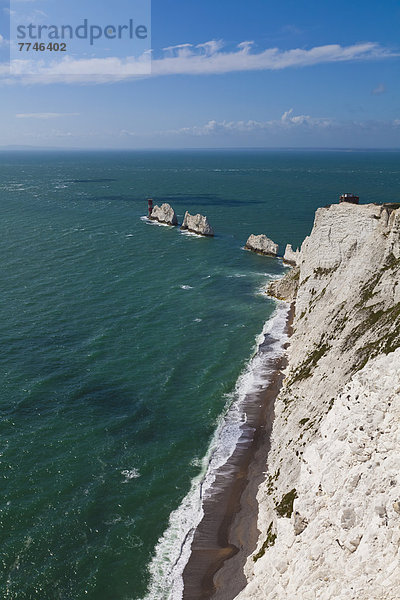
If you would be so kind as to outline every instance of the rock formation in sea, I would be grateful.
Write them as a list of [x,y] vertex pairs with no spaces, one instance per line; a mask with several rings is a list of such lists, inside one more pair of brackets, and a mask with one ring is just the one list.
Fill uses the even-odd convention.
[[294,251],[291,245],[292,244],[287,244],[283,258],[283,262],[290,265],[295,266],[299,263],[300,256],[300,252],[298,248]]
[[400,205],[355,205],[343,203],[318,209],[311,235],[302,244],[299,262],[281,281],[270,284],[269,293],[295,301],[295,315],[284,383],[275,405],[275,416],[266,470],[266,481],[259,487],[258,547],[245,566],[247,585],[236,600],[287,600],[294,597],[309,600],[394,600],[400,598],[400,302]]
[[184,220],[181,227],[181,230],[186,230],[200,235],[209,236],[214,236],[214,230],[210,225],[208,221],[207,217],[200,214],[192,215],[187,211],[185,213]]
[[155,205],[153,209],[149,218],[165,224],[176,226],[178,223],[176,215],[174,209],[167,203],[163,203],[161,206]]
[[276,244],[264,234],[257,235],[251,234],[247,240],[245,247],[247,249],[260,254],[271,256],[277,256],[278,250],[278,245]]

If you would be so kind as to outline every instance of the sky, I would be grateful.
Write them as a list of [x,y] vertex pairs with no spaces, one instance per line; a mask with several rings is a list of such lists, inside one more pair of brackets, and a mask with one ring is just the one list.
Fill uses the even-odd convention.
[[[20,146],[74,148],[216,148],[275,147],[311,148],[400,148],[400,0],[376,0],[229,0],[153,0],[151,7],[147,0],[85,0],[10,0],[0,0],[0,146]],[[12,73],[9,60],[10,17],[39,18],[50,24],[61,18],[55,6],[74,24],[86,19],[101,26],[127,22],[131,17],[136,24],[147,23],[147,40],[102,40],[86,49],[69,42],[67,52],[62,56],[27,52],[23,55],[12,41]],[[151,74],[147,71],[151,56]]]

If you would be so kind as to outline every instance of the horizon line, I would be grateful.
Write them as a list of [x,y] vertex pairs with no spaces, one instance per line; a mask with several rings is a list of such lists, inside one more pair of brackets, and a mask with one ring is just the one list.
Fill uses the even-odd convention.
[[138,147],[127,148],[119,147],[105,147],[101,148],[91,147],[72,147],[50,146],[9,145],[0,146],[0,152],[13,151],[50,151],[71,152],[75,151],[100,152],[113,152],[162,151],[168,152],[175,151],[246,151],[250,150],[257,151],[356,151],[364,152],[373,151],[389,151],[393,152],[400,151],[400,147],[379,147],[335,146],[262,146],[202,147],[144,147],[146,148]]

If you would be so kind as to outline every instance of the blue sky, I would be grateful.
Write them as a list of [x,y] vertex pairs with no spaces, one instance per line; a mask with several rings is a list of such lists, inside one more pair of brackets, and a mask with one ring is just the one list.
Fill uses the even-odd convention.
[[[152,0],[151,42],[153,62],[152,76],[131,76],[129,69],[133,65],[126,57],[126,44],[113,53],[107,68],[101,63],[96,77],[86,77],[79,57],[69,63],[70,75],[47,71],[33,76],[10,76],[7,61],[9,4],[0,0],[0,146],[17,145],[70,148],[301,147],[400,148],[400,2],[392,0],[379,1],[250,0],[244,1]],[[47,0],[12,0],[11,10],[32,10]],[[98,21],[107,20],[106,12],[109,2],[87,0],[94,8]],[[114,0],[116,15],[129,17],[132,3],[127,0]],[[74,0],[57,0],[66,3],[74,18],[80,18],[81,3]]]

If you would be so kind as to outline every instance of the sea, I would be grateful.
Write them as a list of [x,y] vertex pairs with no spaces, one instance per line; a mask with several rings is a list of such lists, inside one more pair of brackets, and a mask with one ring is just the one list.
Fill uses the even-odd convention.
[[[265,233],[284,249],[287,242],[296,248],[311,231],[316,208],[337,202],[341,192],[358,193],[363,203],[400,201],[400,152],[373,151],[213,150],[157,151],[49,151],[0,151],[1,344],[0,363],[0,598],[18,600],[178,600],[182,593],[182,572],[188,558],[193,531],[201,518],[204,495],[212,493],[213,475],[235,449],[246,416],[240,406],[245,394],[264,385],[268,377],[259,349],[268,338],[273,353],[282,353],[287,305],[273,301],[264,293],[268,282],[283,275],[286,269],[281,260],[262,256],[243,250],[248,235]],[[147,198],[172,204],[181,222],[185,212],[206,214],[215,231],[215,238],[204,238],[147,220]]]

